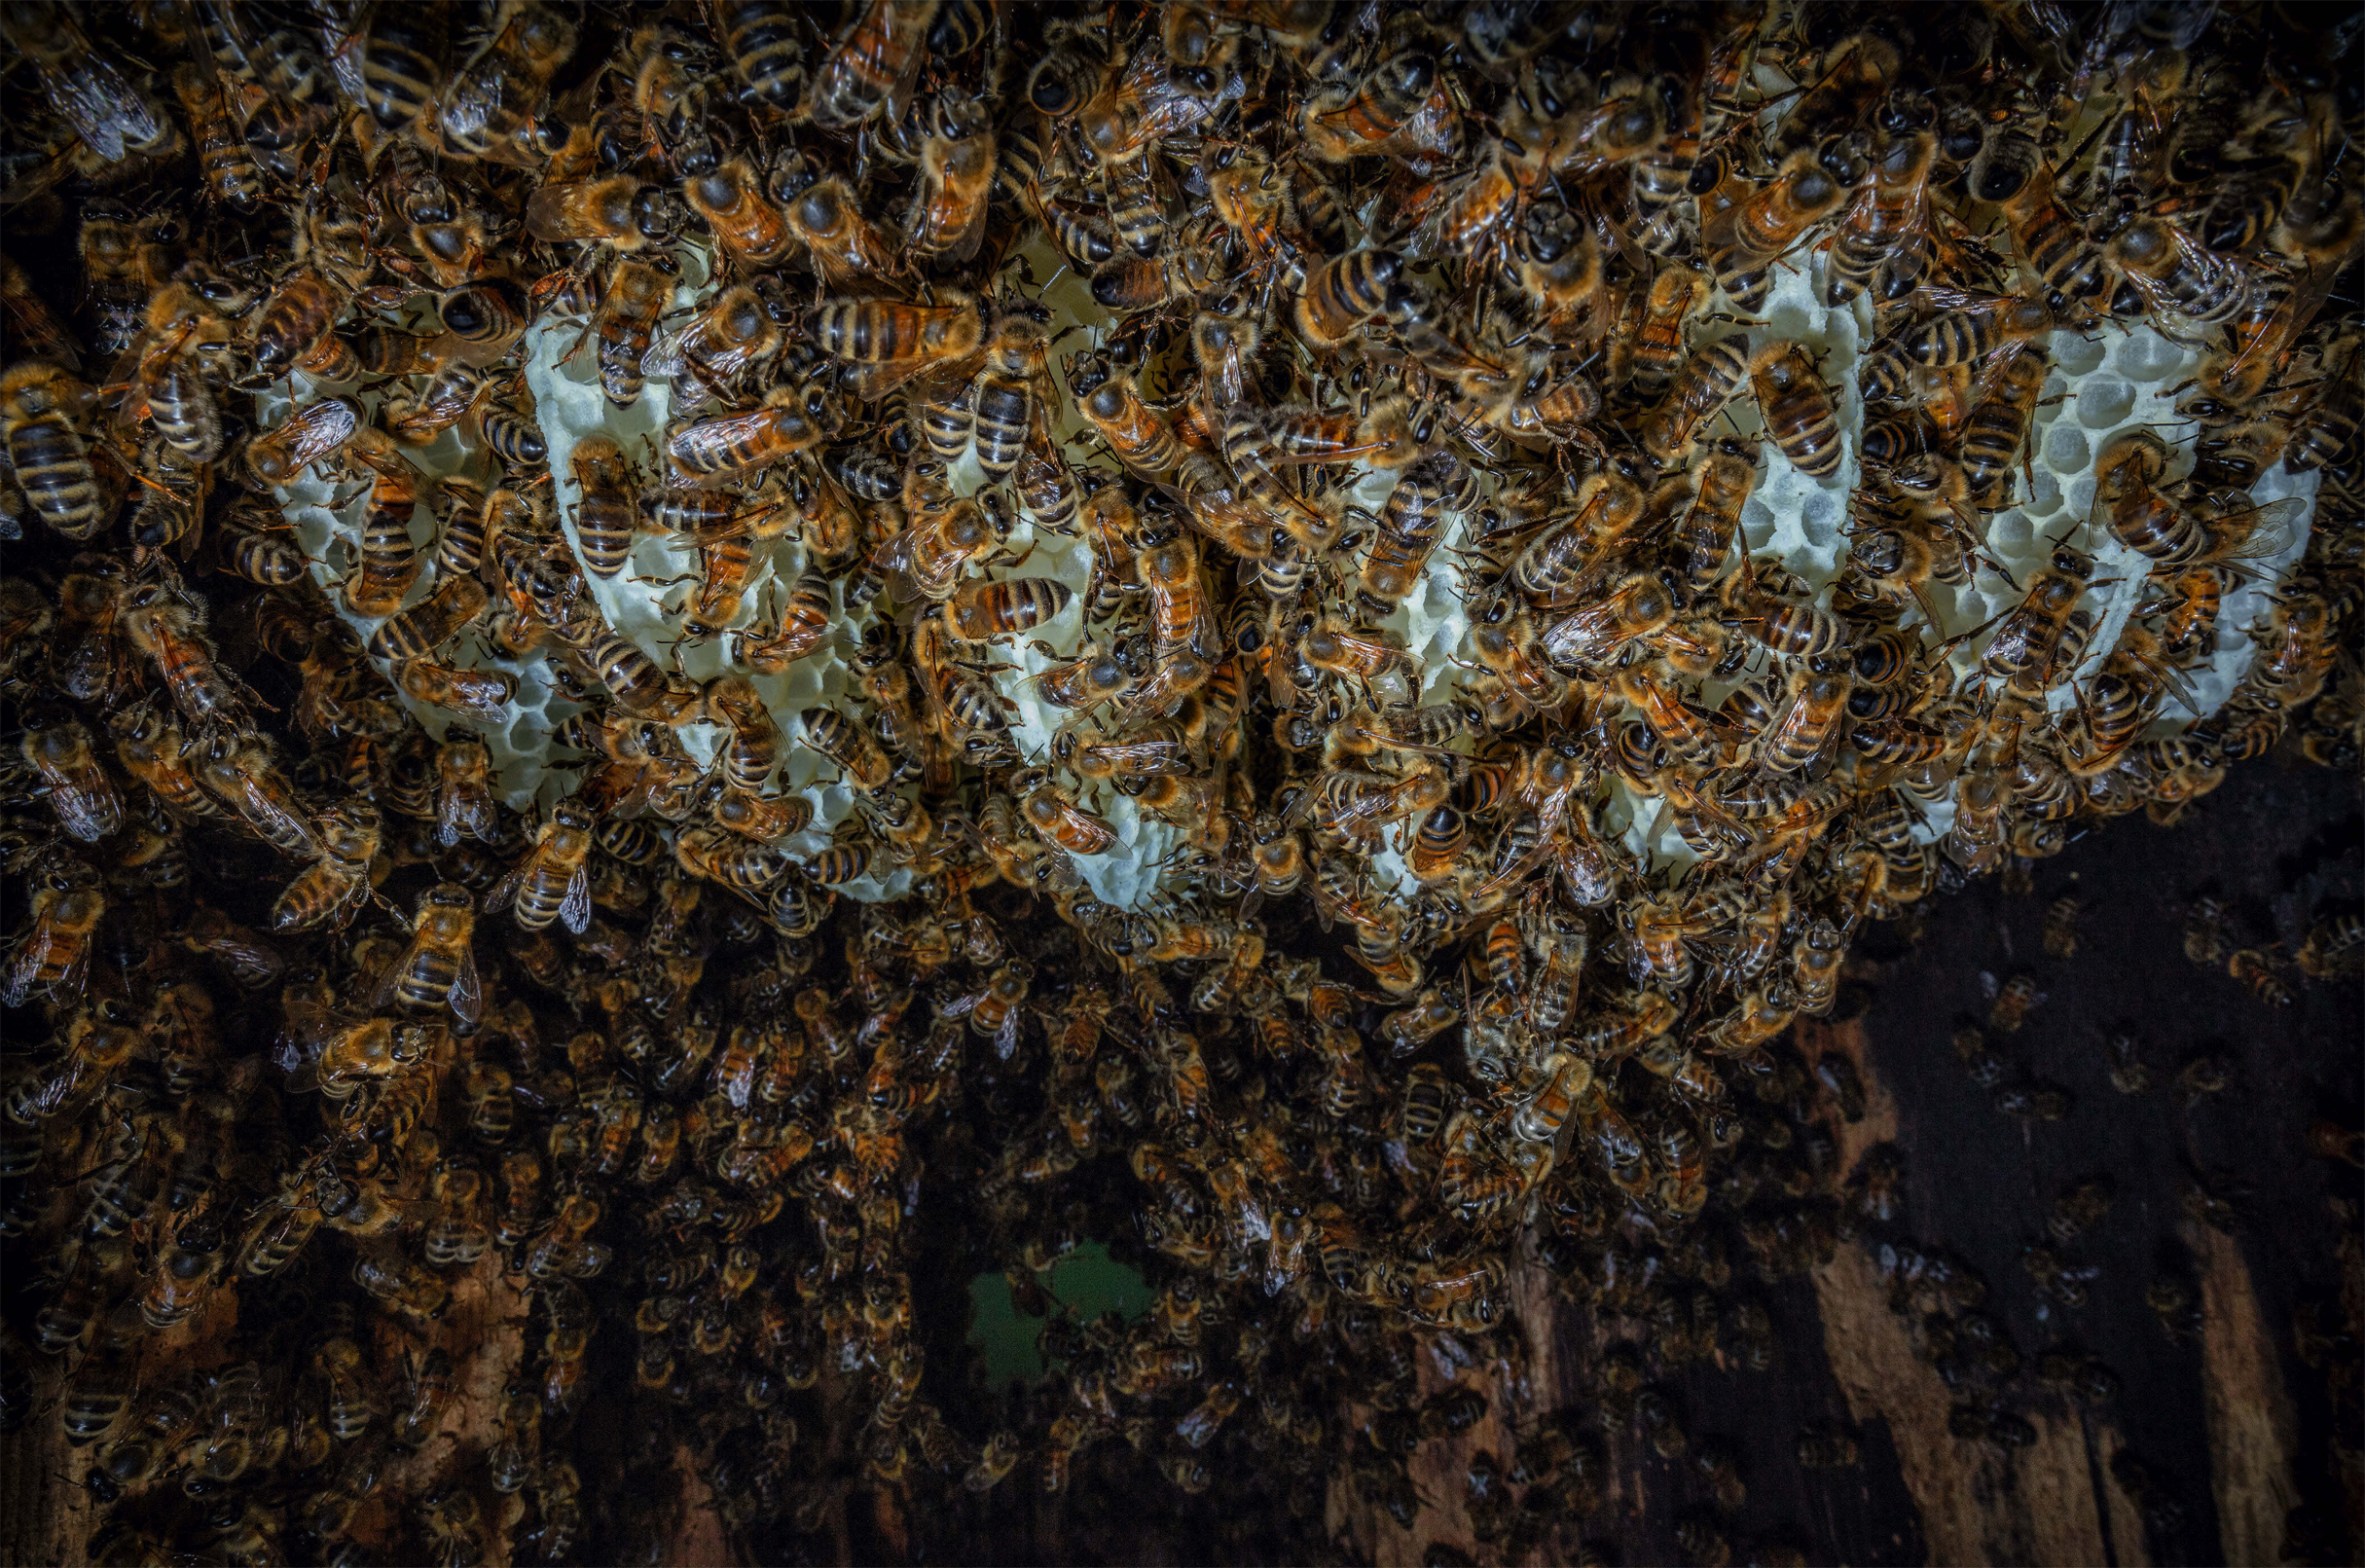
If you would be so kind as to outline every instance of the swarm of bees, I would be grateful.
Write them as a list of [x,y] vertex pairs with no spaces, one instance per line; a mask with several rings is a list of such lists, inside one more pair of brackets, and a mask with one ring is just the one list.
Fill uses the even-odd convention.
[[[2056,854],[2084,824],[2140,810],[2164,823],[2274,746],[2352,769],[2365,740],[2359,441],[2357,28],[2207,4],[1906,8],[1227,0],[1023,11],[972,0],[647,6],[151,0],[111,13],[0,4],[7,82],[0,608],[11,940],[0,1198],[10,1269],[5,1421],[56,1420],[104,1520],[93,1561],[622,1560],[663,1541],[644,1477],[687,1463],[758,1553],[808,1550],[873,1491],[886,1552],[983,1542],[1003,1482],[1128,1500],[1164,1485],[1227,1554],[1324,1555],[1320,1477],[1409,1523],[1408,1452],[1478,1417],[1418,1374],[1518,1367],[1510,1278],[1530,1262],[1638,1335],[1601,1368],[1603,1415],[1679,1456],[1686,1434],[1651,1377],[1717,1349],[1765,1367],[1772,1329],[1733,1277],[1795,1274],[1895,1211],[1885,1165],[1841,1193],[1823,1104],[1863,1116],[1852,1064],[1790,1049],[1791,1022],[1831,1012],[1853,936],[1947,886]],[[1055,1377],[997,1403],[957,1371],[970,1275],[1032,1276],[1087,1238],[1120,1244],[1160,1294],[1153,1315],[1055,1323]],[[2132,335],[2198,362],[2165,424],[2116,429],[2026,574],[2039,419],[2075,346]],[[1490,1549],[1572,1544],[1602,1496],[1593,1437],[1553,1430],[1472,1496]],[[1906,1255],[1891,1276],[1975,1382],[2019,1367],[1944,1259]],[[665,648],[614,608],[652,538],[693,561]],[[1817,492],[1842,521],[1820,581],[1769,545],[1765,498]],[[609,424],[559,439],[533,389],[551,363],[599,394]],[[1109,899],[1100,867],[1156,831],[1165,856],[1148,897]],[[1790,307],[1803,288],[1862,350],[1839,384]],[[2355,919],[2311,933],[2302,967],[2353,968]],[[1813,1432],[1801,1464],[1854,1464],[1852,1438]],[[577,759],[524,778],[506,760],[554,744]],[[2016,977],[1991,1023],[2013,1030],[2035,988]],[[2075,951],[2077,902],[2061,900],[2046,947]],[[289,518],[328,494],[339,542]]]

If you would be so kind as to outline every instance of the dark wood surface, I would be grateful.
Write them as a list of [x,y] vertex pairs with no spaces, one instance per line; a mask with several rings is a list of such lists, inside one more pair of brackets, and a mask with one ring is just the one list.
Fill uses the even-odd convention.
[[[1826,1107],[1849,1170],[1873,1145],[1891,1141],[1903,1157],[1902,1219],[1866,1233],[1803,1280],[1756,1289],[1771,1309],[1781,1351],[1768,1374],[1697,1367],[1674,1385],[1692,1440],[1719,1439],[1738,1454],[1748,1496],[1720,1529],[1736,1562],[1784,1545],[1812,1562],[2270,1563],[2284,1560],[2287,1514],[2304,1503],[2344,1524],[2315,1549],[2351,1561],[2361,1508],[2358,1471],[2336,1462],[2328,1371],[2303,1364],[2294,1339],[2293,1307],[2336,1293],[2341,1223],[2327,1200],[2358,1197],[2358,1171],[2311,1153],[2308,1131],[2319,1116],[2357,1127],[2365,1048],[2365,988],[2302,982],[2289,1007],[2264,1006],[2224,971],[2188,963],[2181,942],[2186,905],[2204,893],[2226,903],[2236,944],[2295,948],[2314,915],[2356,906],[2365,885],[2358,780],[2274,760],[2245,769],[2170,828],[2125,819],[2084,838],[2017,886],[1999,877],[1931,899],[1917,935],[1885,927],[1861,943],[1836,1021],[1800,1027],[1801,1055],[1839,1050],[1859,1065],[1868,1105],[1854,1123]],[[1511,1391],[1481,1429],[1419,1454],[1415,1473],[1437,1506],[1409,1533],[1357,1506],[1335,1510],[1348,1541],[1377,1562],[1415,1562],[1433,1541],[1480,1556],[1459,1498],[1473,1449],[1510,1454],[1514,1427],[1556,1405],[1586,1405],[1596,1349],[1613,1331],[1529,1279],[1520,1291],[1539,1369],[1531,1395]],[[2024,1367],[2012,1378],[1951,1391],[1915,1348],[1878,1267],[1883,1243],[1946,1252],[1977,1274]],[[1582,1539],[1606,1561],[1682,1561],[1677,1521],[1713,1514],[1706,1485],[1625,1431],[1608,1434],[1615,1479],[1606,1508],[1562,1532],[1561,1558]],[[2018,1033],[1991,1037],[2018,1080],[2066,1088],[2073,1106],[2060,1121],[2015,1120],[1973,1081],[1949,1042],[1956,1025],[1987,1017],[1981,973],[2035,976],[2046,997]],[[2045,1236],[2052,1201],[2066,1184],[2096,1173],[2114,1180],[2119,1197],[2099,1223],[2063,1246]],[[2100,1359],[2120,1379],[2115,1398],[2076,1401],[2041,1383],[2037,1358],[2058,1347]],[[2043,1297],[2021,1263],[2022,1247],[2037,1241],[2099,1274],[2075,1311]],[[2035,1441],[2013,1451],[1949,1434],[1951,1408],[1991,1403],[2027,1423]],[[2239,1222],[2231,1236],[2193,1220],[2181,1194],[2203,1168],[2233,1172]],[[2145,1298],[2163,1272],[2188,1279],[2202,1310],[2198,1338],[2172,1342]],[[1836,1423],[1854,1433],[1862,1458],[1849,1470],[1803,1471],[1792,1455],[1801,1429]],[[2111,1087],[2104,1039],[2125,1028],[2143,1039],[2154,1087],[2131,1096]],[[2039,938],[2046,904],[2073,889],[2083,901],[2078,952],[2065,962],[2046,957]],[[2210,1052],[2234,1068],[2225,1089],[2189,1105],[2174,1080],[2185,1062]],[[2112,1472],[2123,1450],[2143,1466],[2175,1506],[2147,1509]]]

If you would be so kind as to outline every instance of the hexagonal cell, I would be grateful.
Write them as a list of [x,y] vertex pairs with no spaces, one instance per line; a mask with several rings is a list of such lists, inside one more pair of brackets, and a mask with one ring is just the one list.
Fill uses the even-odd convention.
[[2058,510],[2062,501],[2061,488],[2052,472],[2043,468],[2036,468],[2022,511],[2033,517],[2049,517]]
[[2085,375],[2100,365],[2109,346],[2102,337],[2090,337],[2067,333],[2056,333],[2051,342],[2053,362],[2062,371],[2073,376]]
[[2110,355],[2113,370],[2129,380],[2141,383],[2157,383],[2182,367],[2190,356],[2185,349],[2146,328],[2130,332]]
[[2045,439],[2042,456],[2045,465],[2060,473],[2082,470],[2090,464],[2091,453],[2086,437],[2077,429],[2063,422],[2049,429]]
[[[1999,551],[2016,551],[2025,547],[2033,536],[2034,529],[2028,518],[2019,511],[2009,511],[1996,516],[1990,525],[1987,541],[1990,547]],[[2056,491],[2054,503],[2057,505],[2058,497]]]
[[1761,498],[1754,496],[1744,504],[1741,521],[1744,539],[1751,550],[1761,549],[1769,541],[1775,529],[1775,519],[1770,507]]
[[1801,512],[1801,529],[1809,542],[1819,546],[1826,545],[1837,537],[1842,510],[1840,499],[1830,492],[1814,491],[1803,496]]
[[2103,430],[2116,426],[2126,419],[2133,408],[2136,393],[2130,384],[2111,380],[2097,378],[2087,382],[2079,390],[2076,402],[2077,420],[2089,430]]

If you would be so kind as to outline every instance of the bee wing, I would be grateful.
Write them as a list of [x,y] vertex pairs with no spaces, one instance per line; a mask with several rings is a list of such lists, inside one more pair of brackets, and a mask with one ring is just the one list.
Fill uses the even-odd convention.
[[581,935],[589,927],[593,914],[588,865],[578,865],[569,879],[560,910],[561,920],[571,933]]
[[459,791],[449,788],[441,790],[437,805],[435,835],[437,842],[446,849],[454,848],[458,841],[462,822],[468,812]]
[[484,914],[493,914],[509,906],[538,857],[538,851],[529,851],[487,893],[480,907]]
[[639,368],[644,377],[672,379],[681,374],[690,364],[686,350],[687,340],[697,324],[697,318],[693,315],[674,327],[660,334],[642,355]]
[[10,1008],[22,1005],[53,943],[53,927],[46,918],[38,922],[19,947],[10,969],[5,991],[0,997]]
[[1940,283],[1924,283],[1913,292],[1911,299],[1916,308],[1937,310],[1973,310],[1988,308],[1996,303],[1994,296]]
[[472,1028],[481,1021],[483,1008],[482,985],[471,946],[462,946],[456,972],[448,996],[449,1003],[455,1018],[464,1026]]
[[1023,1013],[1022,1008],[1012,1007],[1006,1011],[1003,1019],[992,1039],[997,1060],[1005,1063],[1011,1060],[1018,1046]]
[[2270,558],[2281,554],[2291,544],[2293,528],[2307,514],[2310,503],[2305,497],[2293,496],[2264,503],[2246,511],[2238,510],[2218,521],[2237,524],[2246,519],[2250,525],[2247,535],[2221,560],[2254,560]]
[[85,842],[95,842],[113,833],[122,821],[121,802],[102,775],[94,787],[83,784],[65,784],[53,787],[50,797],[62,824],[70,835]]
[[107,60],[86,53],[80,54],[71,69],[61,71],[45,66],[40,70],[51,105],[70,124],[84,142],[110,164],[121,161],[125,150],[121,105],[127,101],[136,102],[129,86]]
[[402,952],[389,964],[373,988],[369,1004],[372,1009],[382,1008],[391,1002],[397,985],[418,952],[418,943],[415,935]]

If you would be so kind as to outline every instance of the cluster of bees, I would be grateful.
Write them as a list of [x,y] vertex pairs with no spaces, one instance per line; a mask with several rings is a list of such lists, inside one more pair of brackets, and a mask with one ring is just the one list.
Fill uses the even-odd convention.
[[[1323,1476],[1409,1524],[1409,1453],[1486,1415],[1474,1380],[1523,1364],[1510,1282],[1528,1259],[1636,1333],[1597,1367],[1599,1415],[1677,1458],[1689,1440],[1656,1377],[1705,1355],[1767,1366],[1771,1320],[1735,1278],[1796,1274],[1894,1211],[1877,1160],[1843,1194],[1821,1099],[1862,1100],[1845,1059],[1795,1056],[1790,1024],[1830,1012],[1852,935],[1948,884],[2056,854],[2084,823],[2139,810],[2164,822],[2280,739],[2340,767],[2360,754],[2359,326],[2355,40],[2265,8],[1412,5],[1231,0],[1019,14],[974,0],[648,7],[145,0],[99,27],[71,8],[6,4],[5,524],[19,539],[0,590],[11,915],[0,1219],[10,1255],[6,1421],[56,1420],[104,1524],[93,1561],[617,1559],[664,1540],[647,1478],[687,1459],[731,1530],[772,1551],[863,1519],[895,1550],[983,1539],[1004,1481],[1128,1502],[1154,1471],[1226,1552],[1324,1554]],[[2201,356],[2170,423],[2105,444],[2091,506],[2021,579],[1996,558],[2059,341],[2140,326]],[[968,1275],[1033,1275],[1088,1238],[1115,1239],[1159,1292],[1142,1319],[1053,1320],[1053,1381],[996,1404],[957,1372]],[[1489,1550],[1546,1547],[1602,1504],[1605,1458],[1590,1416],[1535,1433],[1471,1494]],[[620,416],[663,383],[672,418],[645,450],[595,433],[555,473],[525,365],[545,331],[567,331]],[[1752,552],[1744,510],[1775,474],[1852,483],[1842,565],[1819,584]],[[703,682],[611,624],[600,598],[652,535],[696,555],[682,640],[723,655]],[[534,803],[492,766],[524,674],[563,694],[567,781]],[[1116,798],[1180,834],[1155,898],[1121,908],[1092,891]],[[1750,314],[1800,275],[1870,345],[1853,386]],[[1061,720],[1047,748],[1022,746],[997,656],[1061,623],[1082,633],[1025,683]],[[281,507],[308,475],[361,508],[347,559],[309,556]],[[780,784],[792,736],[837,770],[855,810],[813,850],[814,801]],[[848,699],[776,715],[765,683],[828,655],[856,672]],[[2219,613],[2307,518],[2309,538],[2254,626]],[[2255,649],[2227,701],[2175,730],[2195,675],[2244,636]],[[1086,278],[1095,316],[1060,329],[1021,250]],[[1089,580],[1025,574],[1021,533],[1081,545]],[[1445,600],[1462,631],[1444,659],[1411,647],[1412,609]],[[1949,625],[1943,591],[1983,582],[2012,596],[1987,625]],[[2101,553],[2147,576],[2130,611],[2102,614]],[[2313,503],[2250,499],[2274,472],[2314,476]],[[832,891],[890,871],[910,894],[860,904]],[[1816,1434],[1801,1463],[1851,1463],[1851,1440]]]

